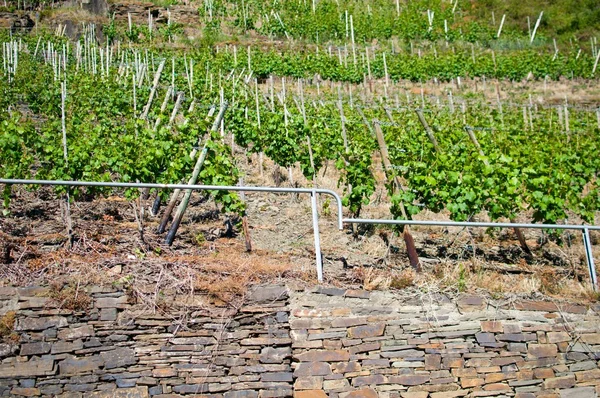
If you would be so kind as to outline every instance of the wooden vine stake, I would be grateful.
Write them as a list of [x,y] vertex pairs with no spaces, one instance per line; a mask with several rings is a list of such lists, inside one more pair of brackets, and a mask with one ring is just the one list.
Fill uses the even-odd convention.
[[543,12],[542,10],[537,20],[530,38],[530,44],[532,44],[535,38],[536,33],[539,26],[542,18],[543,16]]
[[153,98],[154,98],[161,74],[165,64],[165,60],[162,60],[154,77],[153,85],[146,105],[141,116],[139,117],[142,119],[146,119],[148,115],[152,102]]
[[421,109],[416,109],[415,111],[418,117],[420,122],[423,126],[431,143],[432,143],[436,151],[436,152],[441,153],[441,150],[432,130],[428,124],[423,114]]
[[[181,192],[181,189],[175,189],[172,194],[168,204],[162,217],[158,228],[157,229],[157,233],[162,234],[165,230],[171,214],[176,204]],[[197,155],[198,149],[196,147],[199,146],[202,139],[202,135],[198,139],[197,145],[190,153],[190,159],[194,160]],[[211,107],[207,116],[207,119],[211,118],[214,114],[215,108]]]
[[[400,181],[393,171],[384,137],[378,120],[374,120],[373,124],[379,147],[385,172],[386,181],[388,181],[392,178],[394,194],[403,189]],[[415,244],[408,225],[401,226],[403,236],[406,246],[410,264],[417,272],[421,272],[421,266],[416,249]],[[404,204],[401,201],[400,206],[402,217],[407,220],[410,219],[406,211]]]
[[171,126],[175,120],[177,114],[179,110],[184,99],[184,92],[180,91],[177,96],[177,98],[170,118],[168,123],[170,127]]
[[502,30],[505,20],[506,14],[504,14],[501,21],[499,28],[497,32],[496,38],[499,39],[501,34]]
[[[192,193],[192,189],[187,189],[181,202],[178,208],[170,229],[165,240],[166,244],[170,245],[172,244],[178,229],[188,204]],[[203,149],[200,156],[197,161],[193,170],[192,175],[188,182],[188,185],[192,185],[196,184],[197,179],[208,152],[208,147],[207,145],[210,139],[210,135],[205,142]],[[227,103],[223,102],[220,110],[211,128],[211,132],[216,132],[218,130],[227,108]]]

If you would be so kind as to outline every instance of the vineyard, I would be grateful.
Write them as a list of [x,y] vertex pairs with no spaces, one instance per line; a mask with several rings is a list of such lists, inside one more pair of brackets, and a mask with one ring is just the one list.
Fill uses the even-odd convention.
[[[457,2],[383,2],[283,1],[265,7],[260,1],[207,1],[197,6],[198,37],[190,38],[188,25],[169,20],[109,17],[102,26],[82,23],[78,37],[67,37],[49,29],[0,32],[4,51],[0,85],[0,179],[9,179],[217,185],[257,185],[332,189],[342,197],[344,217],[598,225],[600,221],[600,94],[598,82],[600,52],[594,34],[566,35],[568,25],[549,27],[559,15],[554,9],[527,17],[527,27],[500,10],[485,21],[474,3],[464,8]],[[314,254],[275,242],[279,236],[251,226],[273,223],[264,213],[286,209],[292,231],[310,220],[302,198],[276,195],[260,199],[260,195],[221,191],[197,194],[186,190],[18,185],[4,184],[0,235],[5,277],[50,277],[69,257],[103,253],[112,258],[104,267],[131,253],[141,261],[151,255],[168,263],[201,258],[215,247],[206,228],[198,230],[197,223],[221,225],[215,235],[218,242],[239,234],[246,247],[231,255],[246,256],[254,243],[263,256],[288,254],[303,271],[284,271],[312,279]],[[336,205],[324,196],[318,202],[324,233],[336,237],[324,242],[323,253],[329,283],[367,283],[376,280],[443,280],[458,290],[483,287],[482,274],[488,271],[510,285],[514,275],[538,279],[529,293],[591,295],[581,235],[562,230],[486,230],[346,225],[347,231],[335,232]],[[88,231],[125,214],[131,225],[112,224],[110,233],[130,235],[114,253],[115,241],[88,242]],[[42,227],[52,225],[52,244],[48,244],[32,226]],[[122,208],[98,214],[86,204],[110,207],[116,199]],[[36,210],[48,213],[37,219],[30,207],[33,198],[44,198]],[[594,257],[598,265],[598,231],[590,231]],[[88,218],[71,214],[85,207],[94,214]],[[577,19],[595,34],[594,20]],[[467,273],[482,284],[466,285]],[[295,235],[281,231],[279,238]]]

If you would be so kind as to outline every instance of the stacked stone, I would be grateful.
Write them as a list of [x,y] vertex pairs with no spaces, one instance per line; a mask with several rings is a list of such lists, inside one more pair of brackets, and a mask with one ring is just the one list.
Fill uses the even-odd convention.
[[491,302],[482,297],[462,297],[455,303],[440,295],[425,295],[420,299],[404,300],[389,293],[359,291],[333,288],[319,288],[311,292],[300,292],[292,296],[290,324],[294,360],[294,389],[296,397],[383,397],[422,398],[485,397],[490,396],[528,398],[596,398],[600,391],[600,305],[590,308],[578,305],[558,305],[550,302],[520,301],[507,305]]
[[291,348],[288,319],[286,287],[264,287],[251,294],[247,303],[236,312],[223,315],[224,309],[208,311],[207,297],[201,296],[164,298],[161,303],[171,305],[170,311],[159,311],[142,304],[133,304],[126,293],[112,288],[90,287],[87,291],[94,301],[88,311],[57,309],[46,288],[0,288],[0,316],[16,311],[13,336],[0,346],[0,396],[118,397],[152,397],[163,398],[190,395],[218,398],[259,397],[280,397],[292,395]]
[[262,286],[254,290],[241,308],[230,312],[210,305],[205,296],[163,297],[156,308],[115,288],[89,287],[84,290],[91,298],[90,308],[84,311],[62,310],[47,288],[0,288],[0,331],[4,340],[0,345],[0,396],[119,397],[148,397],[167,398],[185,396],[212,398],[263,397],[363,397],[442,398],[491,396],[525,398],[594,398],[600,391],[600,306],[560,305],[549,302],[519,301],[508,304],[467,296],[454,301],[440,295],[426,295],[408,300],[396,294],[328,288],[289,292],[284,286]]
[[130,16],[133,23],[140,24],[147,24],[149,12],[153,17],[155,23],[167,23],[170,16],[171,22],[187,25],[197,24],[199,20],[197,8],[186,5],[172,5],[168,7],[161,7],[150,2],[146,3],[110,3],[109,8],[110,15],[114,15],[115,19],[122,22],[127,22]]

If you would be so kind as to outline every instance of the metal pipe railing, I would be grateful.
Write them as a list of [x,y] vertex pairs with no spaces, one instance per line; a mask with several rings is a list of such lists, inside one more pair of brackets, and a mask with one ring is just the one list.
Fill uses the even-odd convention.
[[447,227],[503,228],[521,228],[544,229],[582,230],[585,252],[588,266],[588,270],[593,291],[598,291],[598,283],[592,251],[592,245],[589,233],[590,230],[600,230],[600,226],[590,225],[558,224],[539,224],[517,223],[487,222],[466,222],[444,221],[405,220],[379,219],[365,219],[345,218],[341,221],[345,223],[370,224],[403,225],[407,225]]
[[469,227],[479,227],[492,228],[496,227],[501,228],[521,228],[544,229],[587,230],[600,230],[600,226],[567,224],[539,224],[517,223],[485,222],[432,221],[412,220],[373,219],[366,219],[344,218],[342,223],[376,224],[410,225],[427,226]]
[[343,229],[342,218],[343,220],[341,197],[333,190],[317,188],[296,188],[274,187],[248,186],[236,186],[202,185],[172,184],[142,183],[103,182],[75,181],[51,180],[3,179],[0,179],[0,184],[33,185],[81,186],[100,187],[124,188],[175,189],[179,189],[183,190],[187,189],[198,190],[222,190],[231,191],[285,193],[329,194],[336,200],[338,217],[338,229]]
[[72,181],[48,180],[3,179],[0,179],[0,184],[33,185],[76,186],[121,188],[177,189],[186,190],[208,190],[216,191],[220,190],[246,192],[296,193],[297,194],[306,193],[311,195],[312,218],[314,237],[317,274],[319,283],[323,281],[323,268],[320,247],[320,239],[318,221],[318,211],[316,197],[317,194],[327,194],[333,196],[337,204],[338,222],[338,229],[343,229],[342,219],[343,219],[341,198],[335,191],[317,188],[296,188],[274,187],[238,186],[195,185],[177,184],[134,183],[106,182]]
[[74,181],[10,179],[0,179],[0,184],[81,186],[123,188],[189,189],[194,190],[219,190],[253,192],[292,193],[306,193],[311,195],[311,202],[318,282],[323,282],[323,270],[320,246],[320,241],[318,221],[318,212],[316,194],[327,194],[333,196],[337,205],[337,223],[338,229],[343,230],[343,224],[369,224],[406,225],[448,227],[501,228],[522,228],[545,229],[578,230],[582,231],[585,251],[592,287],[595,292],[598,288],[598,284],[592,250],[592,244],[589,234],[589,230],[600,230],[600,225],[550,224],[508,223],[496,222],[467,222],[378,219],[344,218],[341,197],[334,191],[328,189],[310,188],[261,187],[253,186],[226,186],[204,185],[168,184],[144,183],[98,182]]

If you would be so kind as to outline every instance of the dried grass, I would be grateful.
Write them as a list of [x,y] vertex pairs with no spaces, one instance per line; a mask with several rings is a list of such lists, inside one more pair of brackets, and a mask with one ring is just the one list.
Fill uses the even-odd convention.
[[15,325],[16,321],[16,315],[15,311],[8,311],[5,315],[0,318],[0,340],[6,343],[15,343],[19,341],[19,336],[14,330]]
[[80,286],[80,281],[75,282],[72,280],[64,284],[62,281],[55,281],[51,283],[48,295],[51,299],[52,304],[58,308],[76,311],[84,311],[91,307],[93,300]]
[[368,291],[377,290],[386,290],[391,286],[392,279],[388,272],[374,268],[370,267],[369,268],[363,267],[357,267],[352,270],[353,278],[361,284],[363,289]]
[[231,302],[237,297],[243,296],[250,285],[279,281],[287,277],[300,277],[300,279],[309,279],[310,275],[295,271],[287,256],[277,255],[260,250],[249,253],[243,253],[242,248],[235,243],[221,248],[203,259],[199,271],[194,280],[194,288],[206,292],[210,295],[225,302]]

